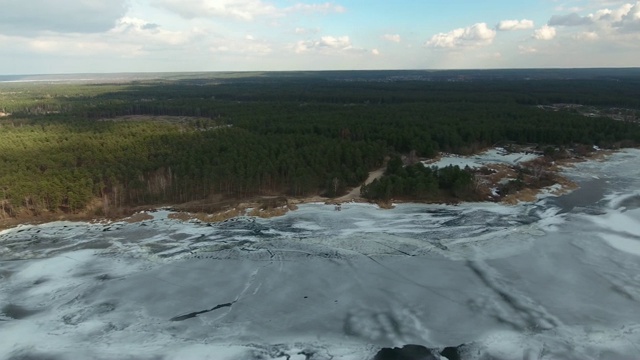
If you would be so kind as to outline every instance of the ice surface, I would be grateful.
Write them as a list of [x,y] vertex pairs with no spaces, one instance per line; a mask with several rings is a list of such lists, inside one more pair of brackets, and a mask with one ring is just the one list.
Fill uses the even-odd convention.
[[279,218],[265,219],[242,217],[215,224],[169,220],[167,210],[152,213],[153,219],[131,224],[122,222],[98,224],[63,222],[13,228],[0,234],[0,359],[211,359],[368,360],[382,347],[419,344],[434,348],[467,344],[463,359],[640,359],[640,261],[640,203],[638,199],[640,150],[629,150],[613,156],[605,162],[586,162],[564,172],[578,182],[598,178],[601,195],[572,207],[561,207],[562,201],[549,195],[534,203],[511,206],[477,203],[456,206],[401,204],[391,211],[364,204],[345,204],[340,212],[325,204],[308,204]]
[[640,239],[633,239],[626,237],[621,236],[617,235],[609,234],[602,237],[608,244],[617,249],[635,255],[640,256]]

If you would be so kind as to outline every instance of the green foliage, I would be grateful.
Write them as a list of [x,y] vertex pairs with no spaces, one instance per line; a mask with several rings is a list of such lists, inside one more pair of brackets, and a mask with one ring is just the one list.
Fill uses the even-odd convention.
[[[435,200],[453,198],[468,200],[474,199],[473,175],[470,171],[461,169],[457,166],[449,166],[442,169],[426,167],[421,163],[397,169],[397,162],[392,159],[388,164],[386,175],[361,188],[361,193],[363,197],[373,200],[383,200],[387,201],[393,198],[407,198],[421,200]],[[390,171],[392,165],[395,170]]]
[[396,155],[396,156],[391,157],[391,158],[388,163],[386,168],[385,175],[400,175],[404,172],[403,163],[403,162],[400,157]]

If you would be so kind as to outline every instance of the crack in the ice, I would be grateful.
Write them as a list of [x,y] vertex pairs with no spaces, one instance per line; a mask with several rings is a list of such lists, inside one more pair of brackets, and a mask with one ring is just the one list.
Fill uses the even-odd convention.
[[260,270],[260,268],[256,268],[251,275],[249,280],[246,284],[245,287],[240,294],[237,295],[234,301],[227,303],[218,305],[210,309],[206,310],[199,311],[174,317],[169,320],[171,321],[182,321],[197,317],[199,315],[207,313],[223,308],[229,308],[233,306],[248,290],[252,286],[254,282],[256,277]]
[[541,306],[535,304],[532,300],[525,297],[519,298],[515,295],[509,289],[499,282],[495,274],[492,276],[489,272],[494,270],[487,265],[478,261],[468,261],[467,264],[472,271],[480,278],[480,280],[511,308],[519,319],[509,319],[504,316],[498,315],[498,320],[502,321],[511,325],[518,330],[523,330],[524,328],[535,329],[542,329],[547,330],[558,327],[561,323],[559,319],[550,314]]
[[389,248],[407,256],[415,256],[404,251],[398,249],[389,245],[382,243],[383,242],[373,241],[380,245],[385,246]]
[[231,307],[237,301],[232,302],[218,305],[210,309],[194,312],[187,314],[174,317],[169,320],[171,321],[182,321],[197,317],[199,315],[211,312],[222,308]]
[[384,265],[380,262],[373,258],[373,257],[363,253],[359,253],[369,259],[381,267],[393,274],[409,283],[424,289],[438,296],[458,305],[465,306],[464,304],[440,292],[435,290],[434,288],[420,283],[400,273],[399,272]]

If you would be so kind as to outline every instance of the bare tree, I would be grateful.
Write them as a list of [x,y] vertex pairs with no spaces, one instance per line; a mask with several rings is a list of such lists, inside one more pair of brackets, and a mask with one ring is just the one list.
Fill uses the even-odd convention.
[[334,177],[332,181],[333,191],[334,189],[334,195],[337,195],[338,193],[338,189],[340,182],[338,178],[336,177]]

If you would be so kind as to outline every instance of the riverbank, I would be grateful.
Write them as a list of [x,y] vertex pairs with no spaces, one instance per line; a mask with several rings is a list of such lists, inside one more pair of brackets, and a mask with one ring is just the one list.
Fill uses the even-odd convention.
[[[522,158],[523,161],[492,163],[473,170],[476,180],[476,184],[484,202],[492,202],[507,205],[516,205],[523,202],[533,202],[542,197],[563,195],[578,189],[579,185],[562,174],[563,169],[571,167],[578,163],[588,161],[604,161],[617,152],[613,150],[605,150],[595,149],[590,152],[582,152],[578,154],[569,151],[554,158],[538,154],[534,156],[531,152],[527,157],[513,156],[516,152],[508,152],[507,156],[516,159]],[[341,205],[347,203],[374,203],[381,209],[393,209],[395,204],[462,204],[466,200],[449,197],[443,197],[430,202],[407,198],[395,198],[388,201],[373,201],[363,198],[360,194],[360,185],[341,197],[330,198],[317,195],[297,198],[277,197],[269,197],[247,201],[239,201],[237,205],[216,212],[198,211],[198,207],[203,205],[196,203],[171,208],[178,211],[170,217],[186,221],[195,220],[206,222],[218,222],[241,216],[268,218],[281,216],[290,211],[296,210],[299,205],[313,203],[323,203],[339,210]],[[368,184],[384,175],[385,167],[371,171],[364,185]],[[508,186],[510,182],[520,182],[523,186],[515,189]],[[500,189],[509,189],[509,193],[501,194],[496,192]],[[477,155],[456,158],[460,159],[472,158]],[[436,161],[443,161],[444,156],[439,156]]]
[[[179,204],[144,206],[122,208],[107,216],[96,216],[94,211],[87,211],[74,214],[60,213],[43,213],[36,215],[24,215],[0,220],[0,230],[14,227],[23,224],[39,224],[57,221],[114,222],[140,222],[151,218],[148,212],[161,208],[173,210],[170,217],[184,221],[196,220],[209,223],[221,222],[239,216],[247,216],[265,218],[281,216],[290,211],[295,211],[299,205],[311,203],[323,203],[334,206],[346,203],[375,203],[382,209],[391,209],[397,203],[448,204],[459,204],[466,200],[450,197],[444,197],[429,201],[424,201],[407,198],[395,198],[388,201],[372,201],[361,197],[359,185],[340,197],[331,198],[318,195],[294,198],[282,196],[263,196],[246,199],[228,198],[218,198]],[[532,202],[544,196],[559,196],[578,189],[579,185],[562,175],[563,169],[585,161],[606,161],[616,150],[598,150],[576,154],[569,152],[558,158],[545,157],[542,153],[535,156],[528,152],[526,157],[514,157],[515,151],[504,153],[511,158],[522,158],[526,161],[484,163],[472,170],[475,176],[475,185],[482,201],[502,203],[506,205],[515,205],[521,202]],[[441,163],[442,167],[450,163],[454,165],[464,166],[478,160],[478,154],[469,156],[443,155],[431,160],[423,160],[426,166]],[[364,185],[368,184],[384,175],[385,166],[371,172]]]

